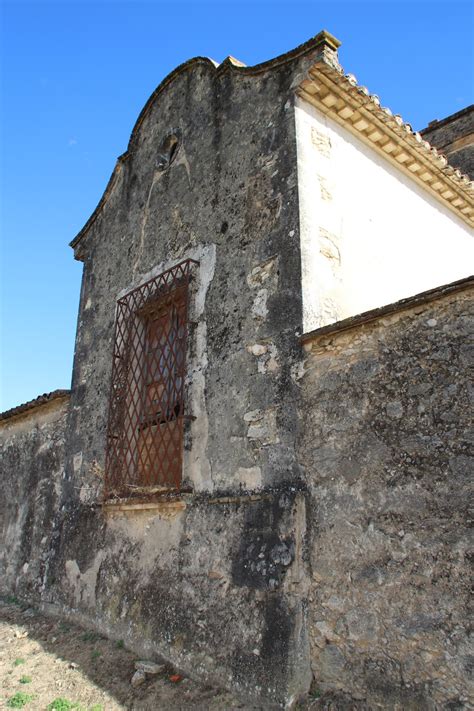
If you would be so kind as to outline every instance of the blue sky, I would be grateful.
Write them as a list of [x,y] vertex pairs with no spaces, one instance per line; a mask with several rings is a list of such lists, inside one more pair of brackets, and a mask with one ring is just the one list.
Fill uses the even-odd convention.
[[230,54],[251,65],[284,53],[325,28],[341,39],[340,57],[342,65],[382,99],[383,103],[418,129],[473,102],[473,3],[454,0],[343,1],[253,0],[210,2],[92,0],[44,2],[3,1],[1,29],[1,230],[0,411],[54,389],[69,387],[70,382],[82,264],[75,262],[68,244],[90,216],[102,194],[118,155],[125,151],[131,129],[150,93],[175,66],[195,55],[209,56],[220,62]]

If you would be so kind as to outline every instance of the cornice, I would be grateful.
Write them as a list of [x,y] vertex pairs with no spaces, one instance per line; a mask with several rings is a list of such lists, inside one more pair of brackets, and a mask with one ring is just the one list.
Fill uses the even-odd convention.
[[356,78],[351,74],[346,74],[336,62],[327,63],[322,57],[312,67],[297,89],[297,94],[371,147],[436,198],[470,226],[474,226],[474,188],[468,177],[448,164],[448,160],[398,115],[394,115],[388,108],[381,107],[379,98],[368,91],[366,87],[358,85]]

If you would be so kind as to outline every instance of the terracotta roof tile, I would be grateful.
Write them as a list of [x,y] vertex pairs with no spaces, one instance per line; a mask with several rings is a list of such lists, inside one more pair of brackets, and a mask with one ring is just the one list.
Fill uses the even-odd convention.
[[474,223],[474,189],[469,177],[448,163],[448,159],[411,127],[401,116],[382,106],[379,97],[360,84],[353,74],[346,73],[336,61],[327,62],[323,56],[310,69],[308,77],[300,83],[298,94],[354,133],[446,204],[472,227]]
[[54,400],[69,397],[70,393],[70,390],[58,389],[48,393],[43,394],[32,400],[0,413],[0,422],[24,413],[28,411],[46,404]]

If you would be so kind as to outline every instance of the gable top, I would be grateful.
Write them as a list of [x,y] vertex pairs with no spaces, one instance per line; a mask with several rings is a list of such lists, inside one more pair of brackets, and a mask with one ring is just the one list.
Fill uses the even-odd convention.
[[317,36],[321,50],[315,63],[297,89],[297,94],[370,146],[400,170],[409,176],[448,207],[470,226],[474,226],[474,187],[469,178],[449,164],[447,158],[427,141],[398,115],[394,115],[390,109],[382,107],[378,96],[370,93],[366,87],[359,85],[354,75],[345,73],[338,61],[337,48],[340,43],[328,33],[324,31]]
[[85,224],[69,245],[75,250],[75,258],[80,260],[83,258],[78,248],[83,239],[101,213],[104,206],[113,191],[117,178],[125,163],[135,149],[140,129],[151,108],[161,95],[175,80],[179,76],[185,72],[191,71],[199,67],[204,67],[214,72],[218,77],[227,73],[233,73],[248,76],[258,76],[273,69],[311,55],[317,46],[318,36],[310,39],[296,48],[274,58],[253,66],[248,66],[229,54],[220,64],[207,57],[197,56],[179,65],[165,77],[150,96],[139,115],[131,133],[127,149],[117,160],[104,192],[95,209]]

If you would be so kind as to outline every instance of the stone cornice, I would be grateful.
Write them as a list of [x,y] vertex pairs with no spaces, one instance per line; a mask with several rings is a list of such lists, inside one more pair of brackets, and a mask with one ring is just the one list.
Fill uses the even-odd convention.
[[430,193],[470,226],[474,226],[474,192],[472,182],[458,170],[449,165],[447,159],[434,148],[397,115],[393,115],[389,109],[381,107],[378,97],[369,93],[365,87],[358,85],[354,75],[344,73],[341,67],[335,62],[328,62],[322,57],[310,70],[307,77],[298,87],[297,94],[370,146],[391,163]]

